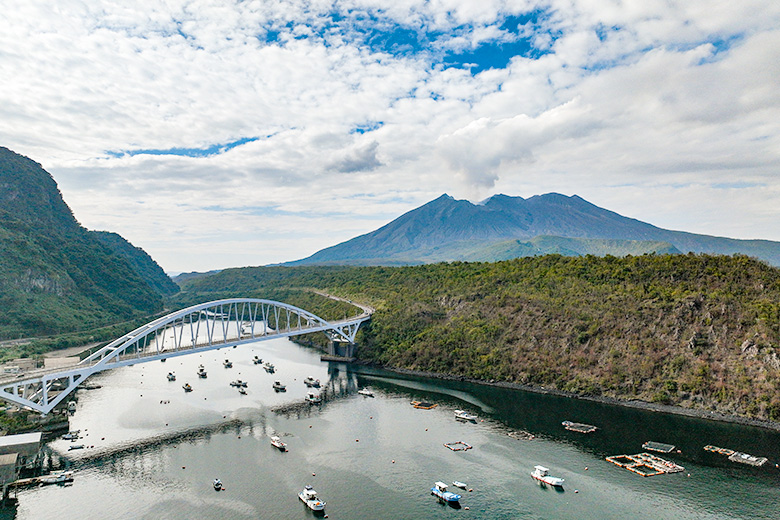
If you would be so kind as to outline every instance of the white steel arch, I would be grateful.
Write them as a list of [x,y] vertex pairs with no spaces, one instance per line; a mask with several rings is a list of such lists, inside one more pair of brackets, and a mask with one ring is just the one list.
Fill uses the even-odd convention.
[[31,371],[21,375],[0,378],[0,398],[45,414],[49,412],[86,379],[97,372],[134,364],[228,347],[279,337],[287,337],[323,331],[335,340],[353,343],[360,324],[370,319],[372,308],[362,307],[363,312],[351,318],[329,322],[303,309],[284,303],[262,299],[233,298],[199,304],[169,314],[146,324],[111,342],[75,365],[64,369]]

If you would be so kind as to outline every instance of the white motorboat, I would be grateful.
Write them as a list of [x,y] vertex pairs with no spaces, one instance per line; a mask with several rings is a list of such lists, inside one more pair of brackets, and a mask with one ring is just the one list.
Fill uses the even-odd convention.
[[69,440],[74,441],[78,439],[79,437],[80,430],[74,430],[76,431],[71,431],[63,435],[62,438],[64,440]]
[[243,387],[238,387],[238,392],[242,395],[247,395],[247,390]]
[[298,495],[301,500],[313,511],[324,511],[326,503],[318,498],[316,491],[310,485],[306,485],[302,491]]
[[217,478],[213,482],[213,486],[216,491],[218,491],[222,490],[223,486],[221,480]]
[[253,363],[257,365],[258,364],[262,364],[263,362],[263,360],[256,355],[255,355],[253,359]]
[[304,379],[304,384],[309,387],[313,387],[318,388],[320,387],[320,381],[310,376],[309,376]]
[[239,387],[247,387],[247,382],[238,379],[231,382],[230,381],[230,386]]
[[84,449],[86,445],[80,444],[77,445],[72,445],[68,447],[69,451],[72,450]]
[[305,398],[305,401],[311,404],[318,404],[322,402],[322,399],[320,395],[310,391],[311,392],[307,392],[307,394]]
[[176,379],[175,373],[174,375],[173,372],[169,372],[167,375],[167,380],[170,381],[175,381]]
[[465,490],[467,489],[467,485],[465,483],[458,481],[453,481],[452,484],[454,486]]
[[442,501],[450,503],[458,503],[461,498],[461,495],[448,491],[447,490],[447,486],[444,482],[437,481],[431,489],[431,494],[438,497]]
[[282,442],[280,438],[277,436],[272,436],[271,439],[271,444],[276,447],[282,451],[287,451],[287,447],[286,443]]
[[359,394],[368,397],[374,397],[374,396],[373,392],[366,388],[364,388],[356,392]]
[[471,422],[477,422],[478,417],[463,410],[454,410],[455,418],[462,421]]
[[232,362],[227,359],[225,359],[224,363],[223,361],[223,366],[226,368],[232,368],[233,365]]
[[183,388],[185,392],[189,392],[193,391],[193,389],[189,383],[185,383],[182,387]]
[[269,362],[267,362],[263,364],[263,368],[269,373],[273,373],[275,372],[275,368],[273,364]]
[[534,470],[531,474],[532,477],[537,480],[544,484],[547,484],[556,487],[563,487],[564,479],[556,477],[549,475],[549,469],[543,466],[536,465]]
[[274,382],[272,386],[275,391],[280,392],[286,391],[286,386],[279,381],[278,380]]
[[72,471],[60,471],[39,477],[39,482],[42,484],[57,484],[71,482],[74,480]]
[[197,370],[197,375],[201,378],[205,378],[207,377],[207,373],[203,365],[199,365],[198,372]]

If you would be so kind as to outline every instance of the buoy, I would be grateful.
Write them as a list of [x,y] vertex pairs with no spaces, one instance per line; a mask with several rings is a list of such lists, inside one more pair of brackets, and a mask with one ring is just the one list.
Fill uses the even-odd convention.
[[469,506],[465,506],[464,508],[465,510],[469,510]]
[[359,439],[355,439],[356,442],[359,442]]
[[102,437],[101,440],[105,440],[105,437]]
[[185,469],[185,466],[182,466],[182,469]]
[[312,473],[313,478],[315,476],[317,475],[314,473]]
[[426,428],[425,430],[427,433],[428,429],[428,428]]
[[573,491],[576,493],[580,492],[576,489]]
[[395,462],[395,460],[390,461],[394,464]]
[[584,469],[587,471],[588,469],[587,465]]
[[309,425],[309,428],[312,428],[312,425]]

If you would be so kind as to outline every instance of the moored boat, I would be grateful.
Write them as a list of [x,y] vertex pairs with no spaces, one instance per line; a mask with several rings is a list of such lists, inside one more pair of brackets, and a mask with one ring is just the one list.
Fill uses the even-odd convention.
[[189,383],[185,383],[182,387],[183,388],[185,392],[191,392],[193,389]]
[[218,491],[222,490],[223,486],[221,480],[217,478],[213,482],[213,486],[216,491]]
[[169,372],[166,377],[168,381],[175,381],[176,379],[175,373],[174,375],[173,372]]
[[326,503],[318,498],[316,491],[310,485],[306,485],[302,491],[298,495],[301,500],[313,511],[324,511]]
[[374,395],[372,391],[366,388],[364,388],[356,392],[359,394],[368,397],[374,397]]
[[304,379],[304,384],[309,387],[313,387],[317,388],[320,387],[320,381],[310,376],[309,376]]
[[223,366],[226,368],[232,368],[232,366],[233,366],[231,361],[227,359],[225,359],[223,363]]
[[247,395],[247,390],[243,387],[238,387],[238,392],[242,395]]
[[322,399],[320,395],[310,391],[311,392],[307,392],[307,394],[305,398],[305,401],[311,404],[318,404],[322,402]]
[[238,379],[231,382],[230,381],[230,386],[239,387],[247,387],[247,382]]
[[64,440],[69,440],[74,441],[78,439],[79,437],[80,430],[74,430],[76,431],[71,431],[63,435],[62,438]]
[[286,386],[279,381],[278,380],[274,382],[272,386],[275,391],[280,392],[286,391]]
[[262,364],[263,362],[263,360],[256,355],[255,355],[253,359],[253,363],[257,365],[258,364]]
[[201,364],[198,369],[197,374],[200,378],[205,378],[207,377],[207,373],[203,365]]
[[452,484],[454,486],[465,490],[466,488],[467,490],[467,486],[465,483],[458,481],[453,481]]
[[272,436],[271,439],[271,444],[276,447],[282,451],[287,451],[287,447],[286,443],[282,442],[280,438],[277,436]]
[[60,471],[39,477],[39,482],[42,484],[57,484],[71,482],[74,480],[72,471]]
[[471,422],[477,422],[478,417],[463,410],[454,410],[455,418],[462,421]]
[[273,364],[269,362],[265,362],[263,365],[263,368],[269,373],[273,373],[275,372],[275,368]]
[[447,486],[444,482],[437,481],[431,489],[431,494],[438,497],[442,501],[450,503],[458,503],[461,498],[461,495],[448,491],[447,490]]
[[543,466],[536,465],[534,470],[531,474],[532,477],[537,480],[544,484],[547,484],[556,487],[563,487],[564,479],[556,477],[549,475],[549,469]]

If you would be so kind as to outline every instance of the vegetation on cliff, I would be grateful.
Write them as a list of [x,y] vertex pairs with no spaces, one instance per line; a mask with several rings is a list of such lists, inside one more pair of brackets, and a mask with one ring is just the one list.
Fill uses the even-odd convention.
[[[267,267],[231,269],[184,283],[184,297],[197,302],[213,295],[268,295],[304,297],[302,289],[314,288],[373,305],[377,310],[370,324],[361,328],[359,358],[388,366],[547,387],[580,394],[658,402],[780,421],[780,270],[746,256],[714,256],[690,254],[628,257],[565,257],[554,255],[488,263],[448,263],[403,267]],[[318,308],[322,299],[297,304],[329,318],[342,317],[343,308]]]

